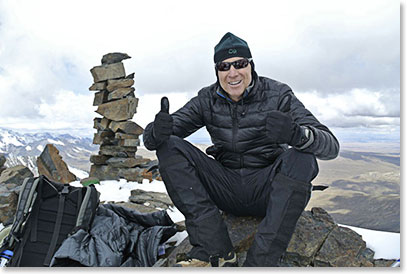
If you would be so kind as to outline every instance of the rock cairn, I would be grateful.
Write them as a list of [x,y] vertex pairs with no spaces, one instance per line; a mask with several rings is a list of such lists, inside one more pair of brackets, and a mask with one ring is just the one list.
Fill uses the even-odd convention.
[[131,57],[124,53],[110,53],[103,56],[101,61],[103,65],[94,67],[90,71],[94,80],[93,85],[88,90],[96,91],[94,99],[93,106],[97,106],[96,112],[104,117],[94,119],[94,128],[98,131],[94,135],[93,144],[101,145],[98,155],[91,155],[90,161],[92,163],[89,176],[98,178],[100,180],[115,180],[123,178],[129,181],[135,181],[140,182],[147,176],[145,168],[141,167],[151,161],[136,154],[137,148],[140,144],[139,136],[143,133],[143,128],[131,120],[136,112],[138,101],[134,93],[134,73],[126,76],[125,69],[122,61]]

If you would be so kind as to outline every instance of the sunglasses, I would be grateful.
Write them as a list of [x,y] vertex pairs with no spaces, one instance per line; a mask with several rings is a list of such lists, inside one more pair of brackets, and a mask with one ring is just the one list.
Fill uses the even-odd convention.
[[252,59],[253,58],[246,59],[248,58],[244,58],[233,62],[218,62],[216,65],[216,69],[219,71],[227,71],[231,68],[232,64],[234,68],[237,69],[241,69],[247,67],[250,62]]

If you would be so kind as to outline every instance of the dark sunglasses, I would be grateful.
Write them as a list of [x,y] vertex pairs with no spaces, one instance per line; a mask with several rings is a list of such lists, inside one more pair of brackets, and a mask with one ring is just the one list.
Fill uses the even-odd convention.
[[232,64],[234,68],[237,69],[241,69],[247,67],[250,62],[252,59],[253,58],[246,59],[248,58],[244,58],[233,62],[218,62],[216,65],[216,69],[219,71],[227,71],[231,68]]

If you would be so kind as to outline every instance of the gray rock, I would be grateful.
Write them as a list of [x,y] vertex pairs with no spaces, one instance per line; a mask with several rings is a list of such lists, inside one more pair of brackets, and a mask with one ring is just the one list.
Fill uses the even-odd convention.
[[137,139],[121,139],[118,141],[118,145],[125,147],[136,147],[140,145],[140,141],[137,137]]
[[120,63],[109,64],[93,67],[90,71],[93,77],[95,83],[100,82],[107,80],[116,79],[125,77],[125,70],[123,64],[124,63],[118,62]]
[[164,209],[168,209],[170,206],[174,206],[171,200],[167,194],[158,192],[153,192],[149,191],[149,192],[139,189],[136,189],[131,191],[131,195],[129,198],[130,201],[137,204],[142,204],[149,207]]
[[90,162],[96,165],[106,165],[107,160],[111,158],[111,156],[103,155],[91,155],[90,158]]
[[123,98],[127,96],[131,93],[135,91],[135,89],[134,88],[130,88],[126,87],[128,88],[119,88],[115,90],[108,94],[108,101],[115,100],[115,99],[119,99]]
[[127,120],[133,118],[133,116],[136,112],[137,107],[138,103],[138,99],[136,98],[128,97],[119,100],[106,103],[99,105],[96,111],[96,112],[100,114],[108,119],[115,121],[122,121]]
[[91,87],[89,87],[89,89],[90,91],[103,90],[105,89],[107,84],[106,85],[106,81],[102,81],[104,82],[93,83]]
[[107,102],[108,102],[108,97],[109,93],[107,91],[103,90],[103,91],[96,92],[94,96],[93,106],[98,106]]
[[119,180],[119,175],[118,177],[119,170],[118,168],[112,167],[108,165],[91,165],[90,174],[89,172],[89,177],[95,177],[99,179],[100,181],[105,180]]
[[68,183],[76,180],[76,176],[70,172],[66,163],[62,159],[57,148],[51,144],[47,144],[40,156],[37,158],[37,162],[38,174],[47,176],[50,179],[57,182],[64,183]]
[[124,147],[112,145],[101,145],[100,147],[99,154],[103,155],[107,155],[117,157],[124,157],[122,158],[131,157],[135,157],[135,152],[137,151],[137,147]]
[[134,84],[134,80],[133,79],[129,79],[125,78],[124,79],[112,80],[108,80],[108,82],[106,88],[109,92],[111,92],[119,88],[123,88],[130,87]]
[[110,129],[115,132],[122,132],[128,134],[136,135],[140,135],[143,133],[144,129],[133,121],[128,121],[120,122],[112,121],[109,126]]
[[[286,267],[333,266],[337,267],[362,266],[375,266],[379,264],[373,261],[374,252],[366,247],[366,243],[362,240],[361,236],[351,230],[337,225],[326,211],[320,208],[314,208],[310,211],[304,211],[297,223],[295,231],[286,252],[282,258],[280,266]],[[251,245],[259,223],[262,218],[248,217],[238,217],[228,214],[223,214],[233,244],[239,260],[240,267],[245,259],[248,249]],[[189,243],[188,237],[168,256],[168,266],[174,265],[176,261],[181,259],[192,247]]]
[[103,56],[101,62],[103,64],[112,64],[120,62],[123,60],[131,58],[130,56],[125,53],[113,52],[115,53],[109,53]]
[[6,157],[2,154],[0,154],[0,167],[1,167],[5,164],[6,160]]
[[8,168],[1,173],[0,178],[0,185],[5,186],[10,190],[17,186],[21,186],[25,178],[30,177],[34,177],[33,173],[26,167],[21,165],[20,165]]

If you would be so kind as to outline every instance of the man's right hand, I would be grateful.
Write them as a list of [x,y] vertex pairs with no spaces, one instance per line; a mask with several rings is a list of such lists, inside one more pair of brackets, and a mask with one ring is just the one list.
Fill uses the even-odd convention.
[[168,139],[169,137],[173,132],[173,118],[170,116],[169,111],[169,102],[167,97],[162,97],[161,102],[161,109],[155,117],[153,129],[154,131],[154,138],[157,144],[158,145],[159,145]]

